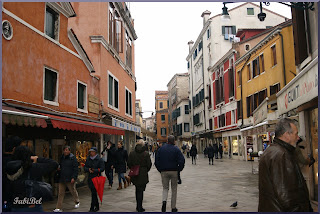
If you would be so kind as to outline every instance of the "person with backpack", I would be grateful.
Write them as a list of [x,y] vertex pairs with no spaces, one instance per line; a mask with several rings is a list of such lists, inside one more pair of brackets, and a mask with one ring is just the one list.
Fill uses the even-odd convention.
[[36,156],[33,156],[31,151],[28,147],[24,146],[19,146],[15,148],[12,158],[12,160],[7,163],[6,167],[6,171],[7,177],[10,182],[10,189],[13,197],[12,212],[43,212],[42,202],[43,198],[53,197],[50,195],[39,195],[33,199],[29,197],[34,197],[34,196],[27,194],[33,192],[41,192],[34,186],[32,186],[30,191],[30,186],[27,186],[27,180],[36,181],[41,181],[43,176],[51,173],[58,168],[58,163],[54,160]]
[[78,175],[78,162],[76,157],[71,153],[71,149],[70,146],[64,146],[63,154],[60,159],[60,162],[58,170],[60,171],[59,186],[59,191],[57,204],[55,210],[52,211],[57,212],[62,212],[62,204],[65,194],[66,187],[69,187],[68,188],[72,195],[74,199],[74,204],[75,202],[74,208],[79,208],[80,204],[78,193],[76,189],[76,182]]

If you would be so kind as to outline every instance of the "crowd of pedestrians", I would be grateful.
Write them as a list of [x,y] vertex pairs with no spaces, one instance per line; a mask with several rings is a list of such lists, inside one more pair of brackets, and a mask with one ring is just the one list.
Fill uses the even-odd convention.
[[[99,212],[98,190],[94,180],[105,172],[108,182],[108,189],[112,188],[113,182],[113,170],[117,173],[119,184],[117,190],[125,188],[131,183],[135,186],[136,212],[144,212],[143,204],[144,192],[149,182],[148,173],[152,166],[151,156],[155,158],[154,164],[159,173],[159,180],[162,184],[162,203],[161,212],[166,212],[169,187],[171,185],[171,212],[177,212],[177,194],[178,184],[181,184],[180,172],[184,169],[185,161],[183,153],[187,152],[187,157],[191,156],[192,164],[196,164],[198,153],[196,145],[185,145],[181,148],[183,152],[176,146],[174,136],[170,135],[167,142],[151,145],[146,144],[141,140],[137,142],[133,151],[128,154],[121,141],[117,142],[117,147],[109,140],[100,154],[95,146],[89,150],[89,154],[84,165],[84,170],[88,175],[88,186],[91,192],[91,204],[89,212]],[[74,208],[79,208],[81,202],[75,185],[78,177],[79,163],[68,145],[64,146],[62,154],[58,162],[51,159],[35,156],[28,147],[21,145],[22,139],[15,137],[11,137],[6,140],[3,158],[3,184],[4,189],[3,202],[7,206],[5,211],[22,212],[43,212],[42,201],[52,197],[50,186],[41,180],[44,175],[53,174],[57,175],[58,189],[58,197],[55,212],[62,212],[66,187],[73,196]],[[261,157],[259,168],[259,206],[258,211],[275,212],[296,211],[303,212],[312,210],[308,196],[308,189],[300,169],[299,164],[311,166],[315,161],[312,157],[304,158],[300,150],[304,148],[298,144],[303,140],[298,136],[298,128],[293,120],[285,118],[280,120],[276,126],[274,142],[267,147]],[[222,143],[210,145],[205,148],[204,154],[209,160],[209,165],[213,165],[214,159],[222,158]],[[32,203],[20,203],[29,197],[34,198]],[[125,175],[130,168],[130,172],[127,177]]]

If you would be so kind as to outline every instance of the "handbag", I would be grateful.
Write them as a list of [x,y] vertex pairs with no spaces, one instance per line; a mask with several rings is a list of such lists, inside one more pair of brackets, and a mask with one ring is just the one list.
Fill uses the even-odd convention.
[[[128,176],[132,177],[137,176],[139,175],[140,167],[140,165],[135,165],[131,167],[129,172],[128,175]],[[143,153],[142,155],[141,162],[143,158]]]
[[57,170],[54,175],[54,183],[59,183],[60,182],[61,170]]
[[30,171],[29,169],[28,175],[28,179],[26,179],[24,183],[25,185],[26,191],[26,195],[28,198],[32,198],[33,197],[37,199],[43,198],[42,199],[42,201],[52,201],[53,199],[53,197],[52,186],[48,183],[42,181],[38,181],[30,179]]
[[128,175],[131,177],[138,176],[139,174],[140,169],[140,165],[136,165],[131,167]]

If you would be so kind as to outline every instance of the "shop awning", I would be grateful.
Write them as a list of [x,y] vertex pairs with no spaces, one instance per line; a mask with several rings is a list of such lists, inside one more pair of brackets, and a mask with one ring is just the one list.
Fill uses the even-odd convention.
[[27,112],[14,108],[6,106],[2,106],[2,122],[6,124],[8,124],[22,126],[41,127],[46,129],[47,125],[46,119],[49,117],[45,116],[31,113]]
[[105,134],[112,135],[125,135],[125,130],[121,129],[104,124],[96,122],[83,121],[81,120],[63,117],[52,115],[45,115],[49,117],[54,128],[57,128],[66,130],[77,131],[95,133]]

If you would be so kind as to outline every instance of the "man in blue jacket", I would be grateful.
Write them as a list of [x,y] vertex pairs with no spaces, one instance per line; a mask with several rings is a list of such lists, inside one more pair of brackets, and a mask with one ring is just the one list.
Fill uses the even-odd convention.
[[176,212],[178,211],[176,207],[177,192],[178,176],[178,172],[182,171],[184,167],[185,161],[184,157],[179,148],[173,144],[175,143],[174,136],[170,135],[168,138],[168,143],[163,145],[158,151],[156,156],[155,165],[157,169],[161,174],[163,188],[162,201],[162,212],[166,212],[166,203],[168,195],[169,187],[169,182],[171,179],[171,183],[172,191],[171,204],[172,212]]

